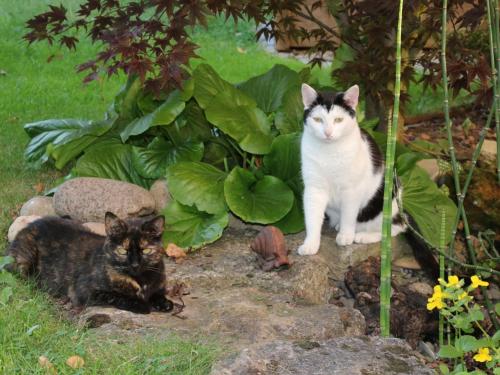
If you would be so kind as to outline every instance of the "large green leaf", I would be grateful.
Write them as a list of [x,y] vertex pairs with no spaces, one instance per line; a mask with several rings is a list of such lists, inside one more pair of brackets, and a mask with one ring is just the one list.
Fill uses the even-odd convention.
[[43,162],[47,161],[49,156],[54,158],[56,167],[60,169],[64,167],[68,162],[79,155],[84,150],[110,129],[112,125],[110,121],[89,121],[73,119],[52,119],[27,124],[23,127],[28,134],[32,138],[25,151],[26,159],[31,162]]
[[173,165],[167,169],[167,179],[170,192],[174,198],[182,204],[189,206],[195,206],[199,210],[214,214],[226,210],[224,198],[224,181],[227,175],[226,173],[208,164],[200,162],[180,162]]
[[276,111],[281,105],[286,92],[291,89],[300,90],[301,79],[298,73],[283,65],[277,64],[271,70],[261,75],[251,78],[237,87],[255,100],[259,108],[263,110],[266,113],[270,113]]
[[130,136],[139,135],[145,132],[151,127],[161,125],[167,125],[173,122],[178,115],[185,109],[185,103],[182,94],[178,89],[170,93],[165,101],[156,109],[152,112],[142,117],[135,119],[131,122],[121,131],[120,135],[123,142],[126,142]]
[[193,142],[204,142],[210,139],[212,136],[211,126],[206,119],[203,111],[194,100],[187,102],[185,110],[175,119],[174,123],[164,128],[167,132],[171,140],[176,143]]
[[128,79],[126,84],[122,87],[120,91],[116,96],[112,105],[108,112],[114,112],[119,115],[122,120],[129,121],[133,119],[140,115],[140,111],[138,106],[137,101],[142,91],[143,85],[141,81],[138,76],[132,75]]
[[287,184],[292,190],[294,194],[294,201],[291,211],[282,219],[274,224],[286,233],[296,233],[304,230],[304,219],[302,198],[303,194],[303,184],[300,170],[301,166],[300,157],[300,133],[292,133],[294,134],[281,135],[275,138],[272,144],[270,153],[264,156],[263,161],[265,173],[279,178]]
[[224,211],[214,214],[199,211],[195,208],[183,205],[176,201],[172,201],[163,212],[166,218],[166,226],[163,238],[165,244],[170,243],[174,243],[179,246],[183,247],[198,248],[208,243],[213,242],[222,236],[223,229],[228,225],[228,213]]
[[403,187],[403,207],[415,220],[422,234],[433,246],[438,247],[440,238],[442,212],[444,211],[445,215],[445,224],[446,244],[451,240],[451,227],[456,215],[457,209],[453,201],[442,192],[430,178],[426,172],[418,166],[414,167],[400,176]]
[[224,184],[224,194],[228,205],[231,211],[247,222],[252,222],[264,224],[273,223],[281,219],[291,210],[294,200],[294,196],[292,190],[282,181],[276,177],[268,175],[259,180],[249,171],[239,167],[235,167],[228,176]]
[[223,95],[224,97],[224,103],[230,105],[247,105],[253,107],[257,106],[254,100],[228,82],[222,79],[215,71],[212,67],[206,64],[201,64],[193,71],[194,87],[194,96],[196,100],[203,109],[207,108],[215,97]]
[[181,161],[199,161],[203,158],[204,148],[203,143],[188,142],[178,145],[174,145],[173,143],[162,138],[157,137],[149,144],[147,148],[137,147],[133,147],[133,165],[140,175],[146,178],[157,179],[165,175],[167,167]]
[[303,106],[300,89],[293,87],[287,91],[283,97],[282,104],[278,109],[275,116],[275,125],[281,134],[285,134],[302,131],[303,125]]
[[269,152],[272,140],[272,136],[270,132],[270,124],[264,112],[256,107],[245,105],[236,105],[227,102],[225,95],[221,93],[214,98],[206,109],[206,118],[213,124],[229,136],[237,141],[241,148],[245,151],[256,154],[265,154]]
[[117,139],[108,139],[94,145],[87,149],[82,157],[80,157],[72,171],[73,176],[88,177],[96,177],[107,178],[126,181],[148,188],[152,181],[146,179],[139,175],[133,166],[132,159],[132,146],[123,144]]

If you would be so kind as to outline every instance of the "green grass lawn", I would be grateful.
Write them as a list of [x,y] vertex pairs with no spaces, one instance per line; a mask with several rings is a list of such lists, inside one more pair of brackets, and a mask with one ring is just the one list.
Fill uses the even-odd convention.
[[[60,51],[43,43],[28,46],[22,39],[25,20],[42,11],[55,1],[43,0],[0,0],[0,144],[0,178],[2,185],[0,192],[0,255],[6,246],[6,232],[12,220],[17,214],[22,203],[51,185],[63,174],[48,167],[37,169],[26,164],[23,159],[23,151],[28,139],[23,130],[23,125],[30,122],[52,118],[76,118],[99,119],[124,81],[123,75],[108,80],[82,85],[83,75],[75,73],[75,66],[90,59],[97,48],[84,40],[76,52]],[[38,357],[44,355],[52,361],[60,374],[76,372],[65,365],[66,358],[75,354],[82,356],[86,362],[84,370],[77,373],[94,374],[153,374],[157,373],[180,374],[203,374],[208,372],[217,351],[214,347],[173,339],[147,338],[143,340],[103,340],[90,330],[80,329],[62,318],[51,299],[24,282],[18,282],[14,287],[14,293],[8,305],[0,307],[0,374],[25,374],[46,373],[38,364]],[[302,69],[304,64],[292,59],[283,59],[264,52],[253,40],[253,24],[242,22],[236,27],[231,23],[225,26],[223,20],[212,19],[208,31],[198,28],[193,31],[194,39],[202,46],[198,52],[202,59],[193,62],[193,66],[204,60],[213,65],[222,77],[233,82],[238,82],[270,69],[275,63],[282,63],[294,69]],[[328,84],[328,72],[315,69],[314,73],[324,84]],[[73,13],[79,0],[61,0],[63,4]],[[46,61],[51,54],[56,54],[51,64]]]

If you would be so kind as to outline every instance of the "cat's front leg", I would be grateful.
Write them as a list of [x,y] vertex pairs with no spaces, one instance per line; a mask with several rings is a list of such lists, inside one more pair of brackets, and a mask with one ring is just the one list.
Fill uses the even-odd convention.
[[337,235],[336,239],[336,243],[341,246],[349,245],[354,242],[356,225],[356,221],[359,209],[360,204],[359,200],[356,195],[357,194],[349,193],[344,195],[341,200],[340,223],[339,233]]
[[152,308],[157,311],[166,312],[170,311],[174,308],[173,302],[166,298],[164,289],[160,291],[154,294],[153,294],[149,300],[149,302]]
[[312,255],[318,252],[320,244],[321,230],[324,218],[325,211],[329,197],[328,192],[315,188],[305,187],[304,194],[304,208],[306,231],[306,237],[304,243],[299,247],[298,252],[301,255]]

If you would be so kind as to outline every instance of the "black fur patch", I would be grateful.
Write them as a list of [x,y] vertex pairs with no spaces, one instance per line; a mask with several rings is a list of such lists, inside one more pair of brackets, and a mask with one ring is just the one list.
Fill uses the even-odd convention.
[[[383,208],[384,184],[384,179],[382,178],[379,186],[376,192],[372,197],[368,203],[362,208],[358,214],[357,218],[357,222],[366,222],[372,220],[382,212]],[[392,196],[393,200],[395,198],[398,192],[398,187],[397,178],[395,175]],[[393,217],[393,224],[395,224],[394,220],[397,220],[397,217]]]
[[383,161],[384,159],[381,151],[379,147],[375,141],[365,130],[361,129],[360,129],[363,140],[369,145],[371,159],[374,167],[374,173],[379,172],[382,167],[383,169]]
[[344,100],[344,92],[337,93],[329,92],[319,92],[317,97],[315,101],[304,111],[304,122],[309,115],[310,111],[315,107],[319,105],[325,107],[328,111],[335,105],[342,107],[353,119],[356,113],[354,109],[347,104]]

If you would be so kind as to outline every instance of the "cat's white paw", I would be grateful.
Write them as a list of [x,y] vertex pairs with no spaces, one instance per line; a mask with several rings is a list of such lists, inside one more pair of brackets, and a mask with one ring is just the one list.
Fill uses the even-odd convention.
[[298,249],[298,251],[297,251],[299,255],[313,255],[317,253],[319,249],[319,242],[318,244],[309,242],[304,242]]
[[381,233],[379,232],[359,232],[355,234],[354,241],[356,243],[368,244],[371,243],[380,242],[381,240]]
[[339,232],[337,235],[336,239],[336,243],[341,246],[344,246],[352,244],[354,242],[354,238],[355,236],[354,232]]

